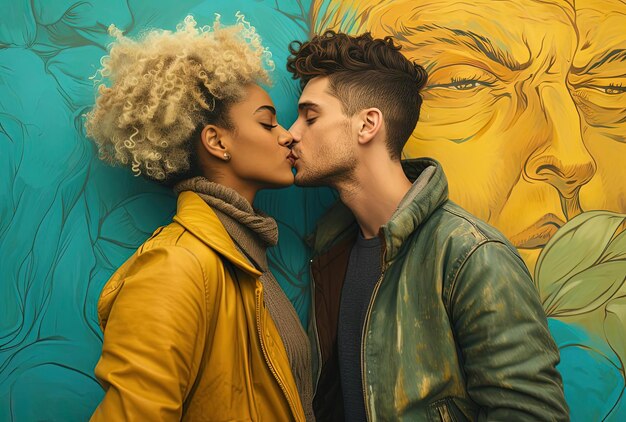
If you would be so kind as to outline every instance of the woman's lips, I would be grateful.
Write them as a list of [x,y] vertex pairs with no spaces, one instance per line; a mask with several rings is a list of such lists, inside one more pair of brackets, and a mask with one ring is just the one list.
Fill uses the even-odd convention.
[[565,222],[557,216],[551,213],[543,216],[536,222],[519,233],[510,238],[511,242],[518,248],[523,249],[535,249],[544,247],[550,239]]
[[294,167],[296,160],[297,162],[297,157],[292,153],[294,152],[290,152],[287,157],[287,160],[289,160],[293,168],[293,165]]

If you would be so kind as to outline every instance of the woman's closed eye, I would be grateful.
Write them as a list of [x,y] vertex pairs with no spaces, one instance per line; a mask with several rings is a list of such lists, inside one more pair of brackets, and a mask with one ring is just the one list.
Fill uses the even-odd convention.
[[270,131],[278,126],[276,123],[275,125],[264,123],[260,123],[264,128]]

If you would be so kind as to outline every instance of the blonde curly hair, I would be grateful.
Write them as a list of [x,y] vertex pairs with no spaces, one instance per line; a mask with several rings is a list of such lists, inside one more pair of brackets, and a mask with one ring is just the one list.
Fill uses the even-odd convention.
[[98,88],[99,95],[93,109],[85,115],[86,132],[97,144],[100,158],[111,164],[130,167],[136,176],[142,175],[150,179],[167,184],[194,175],[193,147],[201,129],[208,124],[216,124],[232,129],[227,115],[228,107],[242,99],[246,85],[251,83],[270,84],[268,70],[274,69],[270,51],[262,46],[260,37],[243,15],[237,13],[237,24],[230,26],[220,25],[218,14],[212,28],[208,26],[198,28],[195,19],[189,14],[177,27],[175,32],[164,30],[151,30],[135,41],[126,37],[112,25],[108,32],[117,39],[109,46],[109,55],[102,58],[99,74],[110,81],[110,86],[101,83]]

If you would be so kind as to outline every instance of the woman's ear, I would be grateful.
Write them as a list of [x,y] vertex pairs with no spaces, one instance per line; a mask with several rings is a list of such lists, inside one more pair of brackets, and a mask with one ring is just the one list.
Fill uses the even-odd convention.
[[380,132],[383,125],[383,119],[382,112],[377,108],[369,108],[361,111],[359,114],[359,121],[358,142],[361,144],[367,144]]
[[214,125],[206,125],[201,132],[201,142],[203,147],[209,154],[222,161],[229,161],[231,157],[224,139],[226,134],[225,130]]

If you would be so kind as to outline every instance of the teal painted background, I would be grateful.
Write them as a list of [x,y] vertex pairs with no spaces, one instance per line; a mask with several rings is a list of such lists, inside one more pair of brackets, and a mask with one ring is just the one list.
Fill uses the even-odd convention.
[[[281,124],[288,127],[296,114],[297,86],[284,69],[289,41],[308,37],[307,4],[298,2],[246,1],[31,1],[0,1],[0,260],[0,421],[31,421],[40,420],[73,421],[86,420],[104,394],[92,373],[101,349],[102,334],[97,322],[96,305],[100,290],[109,277],[159,225],[167,224],[175,209],[175,199],[169,191],[131,175],[128,171],[103,165],[96,157],[94,146],[85,138],[81,116],[94,102],[94,85],[88,78],[94,74],[111,38],[106,33],[110,23],[134,35],[149,27],[172,29],[190,12],[200,24],[212,24],[218,12],[224,24],[234,23],[236,11],[242,11],[262,36],[277,64],[271,95],[277,107]],[[303,190],[294,187],[280,191],[267,191],[258,196],[256,205],[278,218],[281,244],[270,252],[271,267],[304,321],[308,319],[308,261],[303,239],[318,216],[334,197],[328,190]]]
[[[172,193],[133,176],[126,170],[107,167],[97,160],[94,147],[85,137],[81,116],[94,102],[94,86],[88,78],[94,74],[110,40],[105,28],[111,23],[133,35],[148,27],[172,28],[191,12],[199,23],[211,23],[217,11],[225,24],[234,22],[237,10],[245,14],[264,39],[277,65],[271,95],[277,107],[281,124],[287,128],[296,117],[297,86],[285,69],[288,42],[309,37],[311,10],[310,1],[206,1],[196,0],[120,1],[0,0],[0,237],[0,421],[86,421],[104,394],[92,373],[100,352],[102,333],[97,322],[96,305],[100,290],[111,274],[158,226],[168,222],[176,206]],[[575,421],[626,420],[623,365],[616,351],[604,340],[578,325],[550,318],[550,328],[561,350],[566,395]],[[278,219],[281,244],[269,252],[272,269],[305,323],[308,319],[308,255],[303,239],[316,220],[335,198],[331,191],[293,188],[260,194],[256,205]],[[562,239],[555,239],[553,251],[564,244]]]

